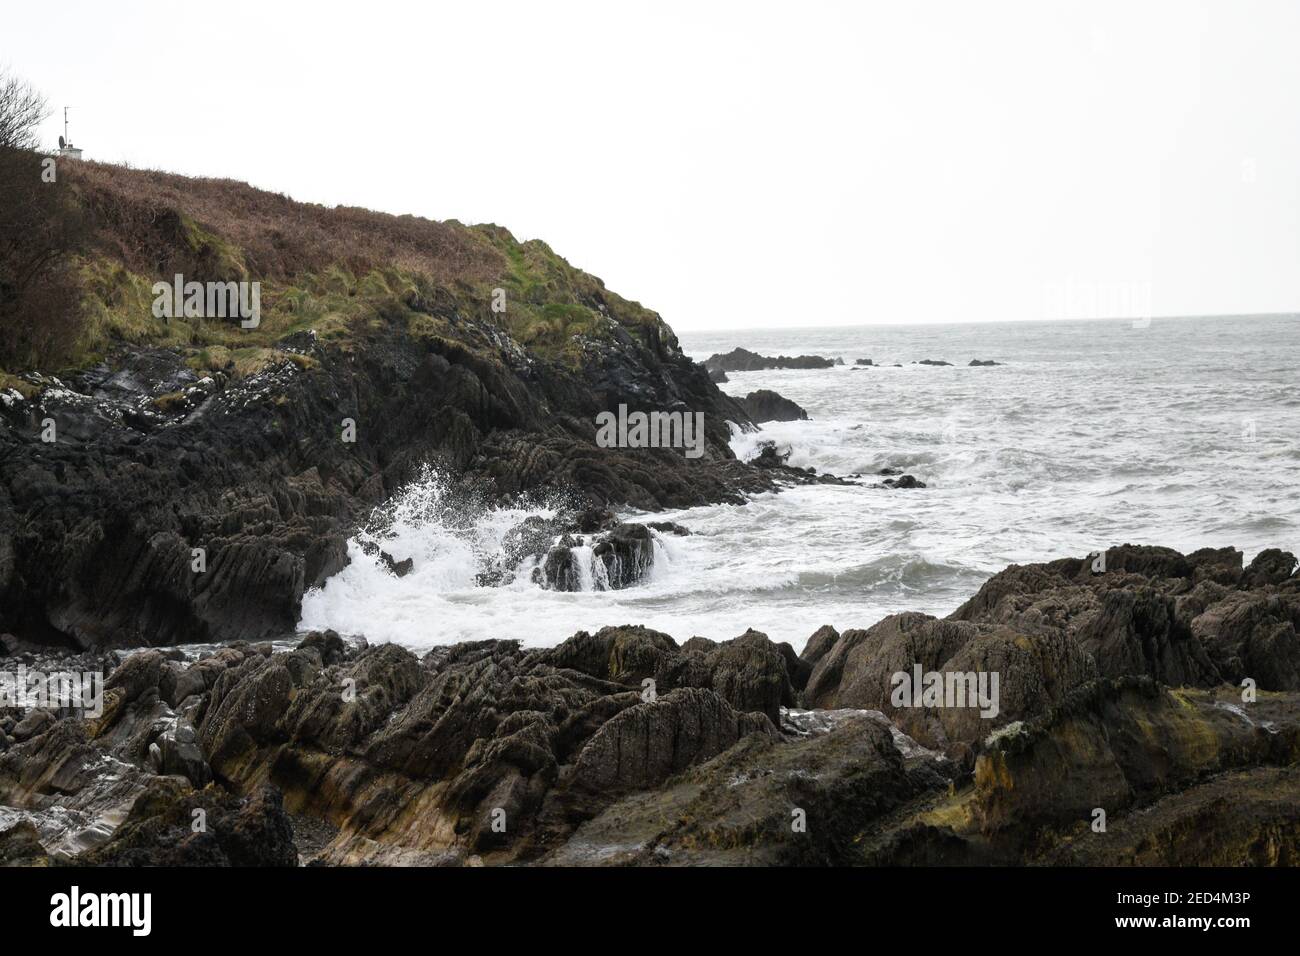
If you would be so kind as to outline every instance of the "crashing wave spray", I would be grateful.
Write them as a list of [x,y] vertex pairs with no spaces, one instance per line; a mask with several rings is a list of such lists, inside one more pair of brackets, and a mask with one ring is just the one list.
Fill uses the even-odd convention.
[[571,617],[573,600],[588,600],[654,581],[670,561],[676,547],[657,532],[632,524],[597,534],[568,533],[578,509],[566,495],[524,496],[504,504],[490,503],[456,487],[442,472],[426,467],[420,477],[373,511],[362,530],[348,542],[349,566],[304,596],[299,630],[329,629],[416,646],[470,636],[521,636],[492,632],[492,621],[516,614],[506,606],[537,603],[566,602]]

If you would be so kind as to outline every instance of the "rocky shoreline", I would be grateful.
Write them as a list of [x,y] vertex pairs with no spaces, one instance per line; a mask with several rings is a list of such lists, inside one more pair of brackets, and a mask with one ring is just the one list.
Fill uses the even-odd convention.
[[[746,500],[747,495],[812,479],[779,461],[758,469],[738,461],[730,447],[732,428],[757,429],[745,405],[721,392],[657,314],[612,292],[538,242],[518,242],[506,230],[298,204],[241,184],[79,162],[59,185],[88,226],[77,274],[90,322],[41,368],[0,368],[0,634],[72,650],[269,639],[293,631],[304,595],[347,565],[347,544],[376,509],[432,467],[447,477],[460,501],[502,502],[532,496],[560,503],[568,515],[612,507],[652,510]],[[207,281],[257,279],[264,312],[251,324],[194,316],[167,318],[151,313],[149,284],[161,275]],[[702,423],[699,448],[600,446],[596,416],[621,407],[662,416],[688,414]],[[772,392],[755,396],[755,412],[782,417],[803,412]]]
[[[1178,552],[1126,545],[1095,556],[1006,568],[948,618],[896,614],[863,630],[821,628],[799,653],[754,631],[721,643],[696,637],[684,642],[634,625],[578,633],[557,647],[527,651],[510,639],[444,646],[419,657],[401,647],[313,632],[291,647],[238,642],[190,659],[179,648],[58,658],[23,650],[0,661],[46,667],[99,665],[109,671],[102,715],[8,713],[0,718],[0,806],[0,860],[9,864],[458,865],[518,863],[547,865],[828,864],[1288,865],[1300,862],[1300,580],[1293,555],[1270,550],[1246,565],[1233,549]],[[897,705],[890,675],[913,670],[1000,675],[996,717],[969,707]]]
[[[656,541],[691,531],[669,522],[622,521],[617,513],[731,503],[793,484],[865,484],[788,465],[789,452],[763,441],[747,463],[731,452],[732,430],[806,417],[804,409],[768,390],[733,400],[714,383],[729,370],[833,367],[819,356],[767,358],[741,349],[696,365],[658,315],[613,293],[536,241],[520,243],[502,229],[309,206],[239,184],[79,163],[61,183],[91,229],[76,275],[93,318],[42,368],[0,369],[0,673],[102,675],[100,706],[0,702],[0,865],[480,865],[1296,863],[1300,843],[1295,760],[1300,751],[1300,579],[1288,552],[1177,551],[1124,545],[1099,555],[1004,570],[947,619],[900,613],[863,629],[820,628],[799,652],[754,630],[722,642],[628,625],[575,634],[554,648],[523,649],[516,633],[424,653],[323,630],[297,635],[304,593],[346,567],[350,539],[395,577],[413,570],[366,530],[388,502],[435,467],[459,510],[534,497],[556,506],[509,529],[498,562],[478,571],[480,587],[498,586],[526,573],[530,585],[555,591],[636,586],[653,566]],[[150,282],[183,274],[198,281],[259,281],[267,310],[253,326],[149,311]],[[700,456],[650,442],[607,448],[597,440],[597,415],[622,407],[661,417],[702,416]],[[978,700],[928,699],[932,676],[970,678]],[[886,468],[873,488],[919,494],[926,482]],[[917,697],[895,693],[915,673]]]

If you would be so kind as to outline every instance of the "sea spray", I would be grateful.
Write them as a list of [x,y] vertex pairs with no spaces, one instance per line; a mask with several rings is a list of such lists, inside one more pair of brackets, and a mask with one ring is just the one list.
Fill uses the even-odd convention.
[[[523,496],[505,503],[491,502],[460,489],[436,468],[426,468],[417,479],[372,512],[363,529],[348,544],[349,566],[304,596],[299,630],[330,628],[376,641],[392,641],[415,647],[488,637],[551,643],[589,624],[582,602],[597,601],[636,574],[638,587],[662,585],[671,577],[666,571],[687,546],[655,531],[648,531],[649,552],[637,552],[636,568],[629,568],[618,554],[597,555],[594,547],[601,534],[563,534],[578,510],[574,500],[562,494]],[[563,561],[564,587],[558,587],[541,572],[548,557]],[[399,579],[389,567],[410,559],[411,569]],[[540,618],[549,621],[544,640],[537,629]]]

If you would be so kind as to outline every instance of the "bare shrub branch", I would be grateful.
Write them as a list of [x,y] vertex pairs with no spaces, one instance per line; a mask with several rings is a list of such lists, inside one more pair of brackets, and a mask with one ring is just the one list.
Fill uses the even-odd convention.
[[29,83],[5,71],[0,71],[0,148],[35,150],[40,146],[36,128],[50,114],[45,98]]

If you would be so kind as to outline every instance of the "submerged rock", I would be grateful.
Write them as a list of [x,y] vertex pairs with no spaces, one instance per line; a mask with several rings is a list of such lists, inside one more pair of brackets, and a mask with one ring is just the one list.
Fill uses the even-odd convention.
[[398,561],[390,554],[371,541],[362,541],[360,545],[362,551],[368,555],[377,557],[379,561],[390,573],[399,578],[403,577],[413,570],[414,563],[412,558],[408,558]]
[[896,478],[888,478],[874,487],[882,487],[900,489],[925,489],[927,485],[909,474],[904,474]]

